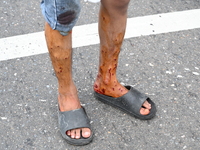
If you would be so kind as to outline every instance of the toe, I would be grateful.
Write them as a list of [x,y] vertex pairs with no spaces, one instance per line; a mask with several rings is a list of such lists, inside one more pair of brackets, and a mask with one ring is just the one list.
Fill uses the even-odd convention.
[[82,131],[82,135],[85,139],[86,138],[90,137],[91,133],[91,130],[88,128],[83,128]]
[[75,128],[74,130],[72,130],[70,131],[71,135],[71,138],[75,138],[76,132]]
[[67,132],[66,130],[66,133],[69,137],[71,134],[70,130],[69,129]]
[[148,101],[146,101],[143,103],[143,107],[145,107],[147,109],[151,109],[151,104],[148,103]]
[[78,139],[80,138],[80,133],[81,129],[76,129],[76,133],[75,138]]
[[140,111],[141,114],[144,115],[148,115],[150,113],[149,109],[141,108]]

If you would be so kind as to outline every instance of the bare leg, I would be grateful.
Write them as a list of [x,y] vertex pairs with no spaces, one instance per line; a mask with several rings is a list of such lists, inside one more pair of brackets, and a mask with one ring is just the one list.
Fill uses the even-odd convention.
[[[47,22],[45,25],[45,35],[48,48],[53,67],[55,71],[58,81],[59,86],[58,91],[59,93],[58,98],[58,102],[60,110],[61,111],[68,111],[77,109],[81,108],[80,102],[77,94],[77,90],[75,85],[72,79],[72,36],[70,32],[67,36],[62,36],[59,32],[59,31],[51,29],[51,28]],[[86,138],[90,136],[91,132],[89,128],[80,128],[82,129],[78,129],[67,131],[67,134],[73,138],[77,138],[77,139],[81,137],[81,136],[80,134],[82,130],[82,136],[85,137]]]
[[[119,97],[127,93],[128,91],[126,88],[119,83],[116,76],[116,72],[118,60],[118,55],[119,57],[120,50],[124,37],[126,26],[127,15],[127,11],[129,0],[101,0],[101,6],[99,16],[99,24],[100,46],[100,55],[99,68],[97,78],[94,84],[94,90],[99,93],[110,96],[115,97]],[[149,114],[151,107],[151,106],[147,101],[142,105],[146,108],[141,108],[140,113],[144,115],[145,115]]]

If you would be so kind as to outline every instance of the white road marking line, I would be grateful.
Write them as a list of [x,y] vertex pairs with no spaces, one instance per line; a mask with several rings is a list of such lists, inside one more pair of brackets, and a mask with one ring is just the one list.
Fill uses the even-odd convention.
[[[129,38],[156,34],[172,32],[200,28],[200,9],[191,10],[176,12],[168,13],[145,16],[133,18],[129,18],[127,22],[127,26],[125,38]],[[1,61],[23,57],[40,54],[49,52],[47,50],[45,39],[44,36],[44,32],[33,33],[29,34],[10,37],[0,39],[0,61]],[[98,30],[98,26],[97,22],[92,24],[83,25],[79,26],[75,26],[73,30],[73,48],[91,45],[99,44]]]

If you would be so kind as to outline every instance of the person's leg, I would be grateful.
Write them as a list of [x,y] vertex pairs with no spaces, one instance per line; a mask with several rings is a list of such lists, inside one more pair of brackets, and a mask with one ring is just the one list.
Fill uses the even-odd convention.
[[[128,91],[127,89],[118,82],[116,75],[117,64],[121,46],[123,41],[126,27],[128,5],[130,0],[101,0],[101,6],[99,16],[99,25],[100,47],[100,57],[98,74],[96,80],[94,84],[94,90],[99,93],[109,96],[115,97],[119,97],[127,93]],[[146,108],[141,108],[140,113],[144,115],[145,115],[149,114],[151,107],[151,106],[147,101],[142,105]]]
[[[51,28],[47,22],[45,25],[45,35],[48,48],[53,67],[55,71],[58,81],[59,86],[58,91],[59,92],[58,99],[59,108],[61,112],[73,110],[81,108],[80,102],[77,94],[77,90],[75,85],[72,79],[72,35],[70,31],[67,36],[64,36],[60,34],[60,32]],[[90,129],[86,128],[81,128],[83,129],[75,129],[67,132],[67,134],[73,138],[80,138],[80,134],[82,131],[82,136],[86,138],[90,136],[91,132]]]
[[[41,4],[42,11],[45,18],[48,23],[45,24],[45,34],[47,45],[54,70],[57,77],[59,86],[58,89],[58,102],[60,111],[63,112],[77,109],[81,108],[80,102],[77,94],[77,90],[75,85],[72,79],[72,36],[71,31],[77,20],[80,12],[80,0],[61,0],[57,1],[49,0],[43,0]],[[77,129],[69,130],[65,133],[70,136],[71,138],[75,138],[79,139],[81,136],[81,132],[83,137],[88,138],[91,134],[91,130],[88,128],[79,128]]]

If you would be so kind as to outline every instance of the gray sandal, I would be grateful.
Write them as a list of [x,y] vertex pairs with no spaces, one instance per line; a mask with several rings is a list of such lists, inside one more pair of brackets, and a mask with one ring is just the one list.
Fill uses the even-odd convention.
[[[128,114],[129,114],[139,119],[144,120],[148,120],[153,118],[156,114],[156,106],[154,102],[148,97],[142,93],[130,86],[125,86],[129,91],[129,92],[122,96],[117,98],[112,97],[108,96],[95,92],[94,93],[94,94],[97,99],[98,100],[112,106],[121,110]],[[144,115],[140,114],[140,108],[141,108],[143,104],[146,100],[147,100],[151,105],[150,113],[148,115]]]
[[[93,137],[93,133],[91,129],[90,121],[88,117],[84,108],[82,106],[82,108],[70,111],[67,111],[63,112],[59,111],[58,117],[59,123],[60,131],[64,139],[70,144],[79,146],[88,144],[92,141]],[[69,136],[66,133],[66,131],[74,129],[76,129],[77,128],[88,128],[90,129],[92,133],[91,133],[90,137],[86,138],[82,137],[82,135],[80,139],[73,139]]]

